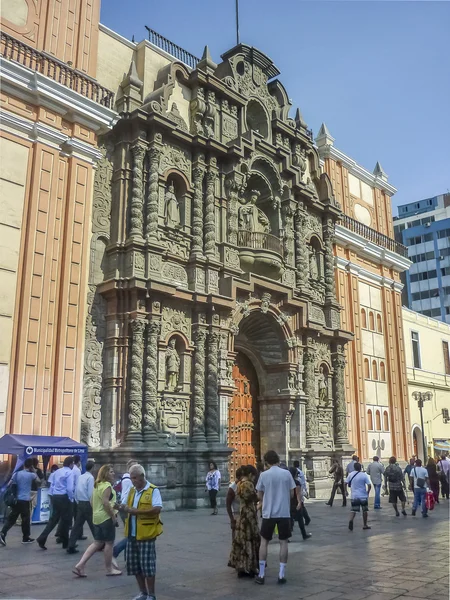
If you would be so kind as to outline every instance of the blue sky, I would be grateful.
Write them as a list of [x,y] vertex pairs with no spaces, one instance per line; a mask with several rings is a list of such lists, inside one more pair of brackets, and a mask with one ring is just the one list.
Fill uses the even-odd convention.
[[[293,102],[293,110],[299,106],[306,121],[316,134],[322,121],[326,123],[337,147],[372,172],[378,159],[398,191],[393,200],[394,206],[450,191],[450,72],[449,45],[450,2],[364,1],[240,0],[240,30],[242,42],[255,46],[271,57],[281,72],[280,78]],[[164,2],[148,0],[102,0],[101,22],[130,40],[134,34],[136,42],[146,37],[145,24],[195,55],[201,56],[204,45],[208,44],[214,60],[220,63],[220,54],[235,45],[235,0],[172,0]]]

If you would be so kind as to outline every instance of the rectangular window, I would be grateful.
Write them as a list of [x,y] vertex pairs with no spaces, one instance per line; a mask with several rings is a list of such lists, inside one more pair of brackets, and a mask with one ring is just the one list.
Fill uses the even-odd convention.
[[423,236],[423,240],[424,242],[428,242],[433,240],[433,233],[428,233]]
[[420,352],[419,336],[418,332],[411,331],[412,352],[413,354],[413,364],[414,368],[415,368],[421,369]]
[[431,317],[440,317],[441,315],[441,310],[440,308],[436,308],[431,310]]
[[446,340],[442,342],[443,346],[444,362],[445,374],[450,375],[450,359],[449,344]]

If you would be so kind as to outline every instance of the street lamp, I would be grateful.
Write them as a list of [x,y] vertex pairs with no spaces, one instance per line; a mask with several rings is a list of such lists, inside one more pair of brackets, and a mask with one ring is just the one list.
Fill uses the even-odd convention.
[[425,437],[423,417],[423,406],[425,401],[432,401],[432,392],[419,392],[415,391],[412,395],[415,401],[417,401],[420,413],[421,424],[422,434],[422,439],[424,458],[424,465],[427,461],[427,451],[425,443]]

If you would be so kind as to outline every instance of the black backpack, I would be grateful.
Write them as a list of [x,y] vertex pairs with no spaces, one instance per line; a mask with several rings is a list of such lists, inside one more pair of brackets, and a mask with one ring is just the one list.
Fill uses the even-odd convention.
[[17,505],[18,500],[17,495],[18,492],[17,487],[17,483],[13,482],[7,487],[7,488],[4,495],[4,501],[5,505],[11,508]]

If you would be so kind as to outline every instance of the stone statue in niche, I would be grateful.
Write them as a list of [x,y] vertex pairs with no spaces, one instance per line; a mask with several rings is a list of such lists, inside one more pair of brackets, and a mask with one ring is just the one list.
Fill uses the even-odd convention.
[[317,262],[317,257],[316,252],[314,248],[310,248],[309,251],[309,259],[310,275],[311,279],[316,280],[320,279],[319,278],[319,274]]
[[322,365],[319,368],[318,381],[319,401],[320,405],[328,406],[329,402],[328,395],[328,385],[327,376]]
[[180,365],[180,358],[176,349],[176,338],[171,338],[169,342],[168,347],[166,351],[166,389],[170,391],[176,391],[178,388]]
[[239,208],[239,229],[252,232],[259,232],[268,233],[270,229],[269,221],[267,217],[256,205],[257,200],[260,194],[257,190],[252,190],[250,193],[250,197],[248,201]]
[[165,197],[165,226],[172,228],[179,228],[181,224],[180,215],[179,203],[176,197],[174,188],[173,183],[170,183],[169,187],[166,192]]

